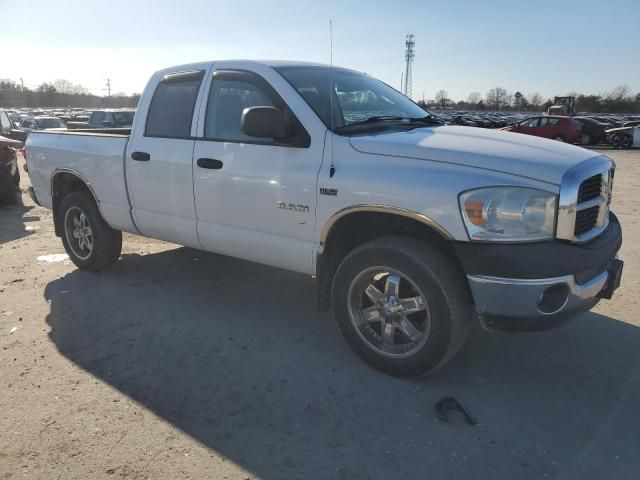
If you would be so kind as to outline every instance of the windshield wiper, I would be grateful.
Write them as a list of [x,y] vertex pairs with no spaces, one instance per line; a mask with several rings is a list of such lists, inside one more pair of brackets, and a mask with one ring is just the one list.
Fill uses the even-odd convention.
[[350,129],[354,127],[360,127],[372,124],[390,122],[394,123],[398,122],[402,125],[406,125],[415,127],[415,124],[424,124],[439,125],[443,123],[430,114],[424,117],[409,117],[386,115],[381,115],[377,116],[372,116],[360,121],[334,128],[337,131],[342,131]]

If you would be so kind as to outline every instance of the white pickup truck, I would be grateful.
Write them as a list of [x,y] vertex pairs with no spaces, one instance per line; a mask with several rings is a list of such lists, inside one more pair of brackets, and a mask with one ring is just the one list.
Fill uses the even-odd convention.
[[532,136],[460,126],[446,126],[388,85],[356,71],[314,64],[283,62],[217,61],[170,67],[153,75],[142,96],[130,131],[31,133],[25,150],[35,201],[53,210],[55,229],[72,261],[81,269],[100,270],[119,259],[123,231],[295,271],[317,278],[319,309],[332,308],[343,335],[354,350],[371,365],[395,376],[427,374],[448,362],[461,347],[475,318],[488,330],[532,330],[548,328],[593,307],[602,298],[610,298],[620,281],[622,262],[616,258],[622,241],[620,224],[609,208],[615,164],[608,158],[586,149]]

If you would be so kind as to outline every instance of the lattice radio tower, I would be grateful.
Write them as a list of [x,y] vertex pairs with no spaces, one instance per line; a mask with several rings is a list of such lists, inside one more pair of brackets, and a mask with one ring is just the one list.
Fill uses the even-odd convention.
[[412,96],[412,69],[413,61],[415,57],[415,42],[413,33],[406,35],[406,47],[405,54],[406,66],[404,78],[404,94],[411,98]]

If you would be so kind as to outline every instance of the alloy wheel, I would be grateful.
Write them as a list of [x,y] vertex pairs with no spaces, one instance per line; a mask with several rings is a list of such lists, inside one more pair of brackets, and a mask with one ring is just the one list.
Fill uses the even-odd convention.
[[69,246],[72,251],[79,259],[84,260],[88,259],[93,251],[94,239],[91,227],[87,216],[79,207],[71,207],[66,211],[64,220],[66,237]]
[[409,357],[419,351],[428,340],[431,330],[431,314],[427,300],[415,283],[407,275],[389,267],[375,266],[360,272],[351,283],[348,294],[348,311],[351,322],[357,333],[367,346],[382,355],[395,358]]

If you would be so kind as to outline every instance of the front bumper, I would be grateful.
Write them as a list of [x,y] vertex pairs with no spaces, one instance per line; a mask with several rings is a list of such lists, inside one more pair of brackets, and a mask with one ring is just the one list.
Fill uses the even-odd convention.
[[623,263],[615,258],[622,242],[621,228],[615,215],[611,214],[609,227],[596,239],[585,244],[572,244],[560,241],[514,245],[476,244],[458,245],[456,250],[467,275],[476,310],[484,328],[490,330],[525,331],[543,330],[554,327],[571,319],[595,306],[601,298],[610,298],[613,291],[618,287]]
[[531,331],[548,329],[559,325],[590,309],[599,302],[598,294],[605,288],[610,274],[606,270],[584,284],[577,284],[573,275],[544,279],[513,279],[468,275],[469,284],[474,298],[477,312],[484,328],[488,330]]

